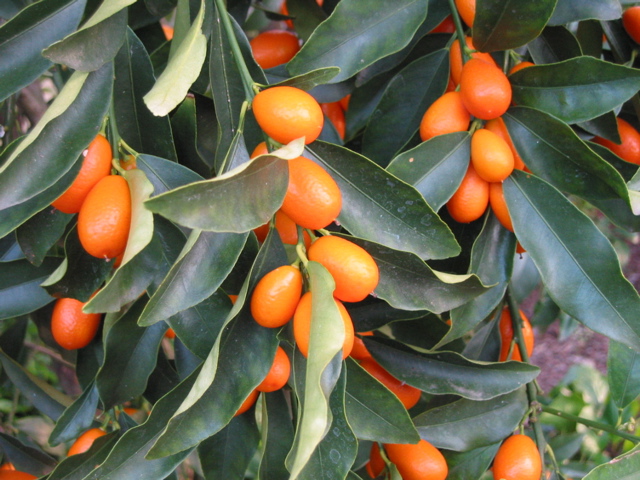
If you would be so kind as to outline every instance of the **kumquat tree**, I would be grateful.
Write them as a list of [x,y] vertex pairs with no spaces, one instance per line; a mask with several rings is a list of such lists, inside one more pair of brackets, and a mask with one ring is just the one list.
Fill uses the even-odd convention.
[[[640,479],[640,296],[629,275],[629,250],[640,241],[640,1],[603,0],[1,0],[0,5],[0,480],[40,479],[57,480],[331,480],[597,480]],[[539,376],[551,365],[532,362],[541,332],[559,325],[568,332],[587,331],[607,342],[606,369],[575,363],[556,387],[543,389]],[[564,365],[571,359],[559,354],[553,362]]]

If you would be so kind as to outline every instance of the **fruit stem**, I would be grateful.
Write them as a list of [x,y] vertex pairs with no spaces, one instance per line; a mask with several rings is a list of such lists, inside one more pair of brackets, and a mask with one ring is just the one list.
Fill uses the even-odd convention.
[[245,62],[232,26],[225,4],[224,0],[215,0],[215,4],[218,10],[220,18],[232,51],[232,54],[234,58],[241,75],[245,92],[246,100],[251,103],[256,93],[254,86],[255,84],[247,67]]
[[467,62],[471,57],[470,51],[466,44],[464,31],[460,17],[454,0],[448,0],[452,16],[453,21],[455,26],[456,34],[459,40],[462,54],[462,60],[463,64]]
[[[296,245],[296,252],[298,256],[305,268],[307,267],[309,261],[305,250],[304,242],[299,240],[297,244]],[[299,239],[302,238],[302,232],[300,227],[298,227]]]
[[112,152],[119,152],[118,147],[122,139],[119,133],[117,126],[115,111],[114,103],[112,100],[109,109],[109,114],[108,119],[110,130],[110,136],[111,142]]

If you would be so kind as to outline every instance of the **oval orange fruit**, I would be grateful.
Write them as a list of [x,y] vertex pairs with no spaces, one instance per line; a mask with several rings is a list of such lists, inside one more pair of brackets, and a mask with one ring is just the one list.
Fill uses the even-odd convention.
[[91,428],[78,437],[69,449],[67,455],[70,456],[86,452],[92,445],[94,441],[98,438],[107,434],[105,431],[99,428]]
[[337,102],[321,103],[320,105],[323,112],[333,125],[341,139],[345,139],[346,127],[346,120],[344,111],[340,101],[335,101]]
[[423,439],[416,444],[385,444],[384,447],[390,461],[395,464],[403,480],[445,480],[448,474],[448,466],[446,460],[440,451],[430,443]]
[[514,168],[514,160],[512,152],[506,141],[491,131],[484,128],[475,131],[472,136],[471,143],[471,161],[475,170],[479,176],[488,182],[501,182],[509,176]]
[[629,35],[636,43],[640,43],[640,6],[632,6],[624,11],[622,17],[622,21],[623,27]]
[[503,227],[512,232],[514,231],[513,226],[506,202],[504,198],[503,187],[503,183],[497,182],[499,183],[491,183],[489,187],[489,202],[493,212]]
[[629,123],[623,119],[618,117],[617,122],[618,130],[621,140],[620,144],[615,143],[607,139],[597,136],[593,140],[594,142],[606,147],[622,159],[635,164],[640,164],[640,133]]
[[73,350],[85,347],[93,340],[99,328],[101,320],[101,314],[95,313],[84,313],[82,310],[84,303],[72,298],[62,298],[57,300],[54,306],[51,322],[51,331],[54,338],[59,345],[68,350]]
[[262,69],[268,69],[286,63],[293,58],[300,48],[299,38],[293,33],[286,30],[269,30],[259,34],[250,41],[250,46],[255,60]]
[[289,358],[282,347],[278,346],[270,369],[266,376],[256,388],[256,390],[263,392],[273,392],[285,386],[289,378],[291,367]]
[[463,66],[460,81],[460,91],[463,104],[472,115],[483,120],[489,120],[500,116],[505,113],[511,104],[512,94],[511,85],[506,75],[496,65],[473,57]]
[[360,365],[370,374],[379,381],[393,393],[395,394],[407,410],[411,408],[417,404],[421,396],[421,391],[414,387],[396,378],[371,357],[361,360]]
[[514,159],[514,169],[524,170],[525,165],[522,159],[516,149],[509,134],[504,121],[502,117],[497,117],[497,118],[490,120],[485,123],[484,128],[494,133],[506,141],[510,148]]
[[535,443],[530,437],[522,434],[514,434],[506,439],[499,448],[494,459],[493,466],[493,470],[494,478],[506,480],[539,480],[542,472],[541,458]]
[[255,388],[246,398],[241,405],[234,415],[235,416],[241,415],[251,408],[256,402],[260,392]]
[[455,5],[457,9],[460,16],[463,20],[467,26],[472,27],[474,22],[476,10],[476,0],[455,0]]
[[253,318],[259,324],[265,327],[274,328],[282,326],[292,318],[302,294],[303,278],[299,269],[290,265],[284,265],[269,272],[260,279],[256,285],[251,296],[250,307]]
[[380,452],[380,447],[377,442],[373,442],[371,446],[369,460],[366,465],[366,470],[371,478],[376,478],[383,472],[386,467],[386,464]]
[[[501,347],[499,361],[503,362],[509,359],[517,361],[522,361],[521,351],[517,343],[514,347],[511,356],[508,358],[509,353],[514,336],[512,318],[508,308],[504,308],[499,322],[499,327],[501,342]],[[530,322],[521,310],[519,312],[522,322],[522,334],[527,352],[529,358],[534,350],[535,341],[533,329]]]
[[[463,65],[462,53],[459,39],[456,39],[452,44],[449,51],[450,63],[450,80],[457,86],[460,82]],[[471,58],[481,59],[491,64],[496,65],[494,60],[489,53],[483,52],[478,52],[473,44],[471,37],[465,37],[465,43],[470,50],[475,51],[471,54]]]
[[460,92],[456,91],[452,91],[444,94],[428,107],[422,118],[419,131],[422,142],[439,135],[467,130],[470,122],[470,115],[462,102]]
[[470,163],[466,173],[456,191],[446,204],[446,208],[453,219],[460,223],[469,223],[481,217],[485,212],[489,202],[489,183],[480,177]]

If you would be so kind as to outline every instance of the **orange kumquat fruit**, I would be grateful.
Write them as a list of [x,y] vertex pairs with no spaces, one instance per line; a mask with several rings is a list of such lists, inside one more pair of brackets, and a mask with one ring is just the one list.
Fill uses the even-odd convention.
[[493,212],[503,227],[512,232],[514,231],[509,211],[504,196],[503,189],[503,185],[500,181],[495,183],[490,183],[489,188],[489,203]]
[[506,75],[493,63],[489,63],[479,59],[473,58],[463,65],[460,81],[460,91],[463,103],[469,112],[474,116],[483,120],[490,120],[504,114],[511,104],[512,94],[511,85]]
[[470,114],[464,106],[460,92],[456,91],[452,91],[444,94],[432,103],[427,109],[422,118],[419,131],[422,142],[439,135],[467,130],[470,122]]
[[276,328],[284,325],[292,318],[302,294],[303,278],[299,269],[290,265],[284,265],[269,272],[260,279],[253,291],[250,303],[251,312],[254,319],[257,323],[265,327]]
[[285,386],[289,378],[291,367],[289,358],[282,347],[278,346],[274,358],[271,368],[264,379],[255,389],[262,392],[273,392]]
[[91,428],[78,437],[69,449],[67,455],[70,456],[86,452],[92,445],[96,439],[107,434],[105,431],[99,428]]
[[640,133],[629,123],[623,119],[618,117],[617,122],[619,134],[621,139],[621,143],[617,144],[607,139],[597,136],[592,141],[608,148],[619,157],[629,162],[636,164],[640,164]]
[[286,63],[293,58],[300,48],[300,44],[297,35],[287,30],[269,30],[259,34],[250,41],[250,45],[254,58],[260,67],[264,69],[268,69]]
[[414,387],[396,378],[377,362],[372,358],[361,359],[360,365],[370,374],[379,381],[394,394],[395,394],[407,410],[411,408],[417,404],[421,396],[421,390]]
[[101,314],[95,313],[84,313],[82,310],[84,303],[72,298],[61,298],[56,301],[53,310],[51,322],[51,332],[56,342],[62,347],[68,350],[73,350],[85,347],[93,340],[99,328],[101,320]]
[[[509,353],[514,336],[513,324],[509,309],[505,307],[502,312],[499,323],[499,327],[501,342],[501,347],[499,361],[503,362],[509,359],[517,361],[522,361],[521,351],[517,343],[514,347],[511,356],[508,358]],[[521,310],[519,312],[522,322],[522,333],[529,358],[533,352],[535,341],[533,329],[530,322]]]
[[442,453],[430,443],[423,439],[416,444],[385,444],[384,447],[390,461],[395,464],[403,480],[445,480],[448,474],[448,465]]
[[460,223],[469,223],[481,217],[485,212],[489,202],[489,183],[480,177],[470,163],[466,173],[461,183],[456,191],[446,204],[446,208],[453,219]]
[[506,141],[491,131],[483,128],[475,131],[472,136],[471,143],[471,161],[475,170],[479,176],[488,182],[501,182],[509,176],[514,168],[514,160],[512,152]]
[[506,439],[500,447],[494,459],[493,466],[493,475],[496,480],[539,480],[542,472],[541,458],[535,443],[530,437],[522,434],[514,434]]

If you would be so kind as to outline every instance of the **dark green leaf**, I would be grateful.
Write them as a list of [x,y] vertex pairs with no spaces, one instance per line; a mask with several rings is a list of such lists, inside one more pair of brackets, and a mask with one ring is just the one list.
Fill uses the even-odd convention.
[[610,342],[609,346],[607,366],[607,376],[610,387],[612,397],[617,406],[621,409],[626,407],[640,395],[640,354],[626,346],[616,342]]
[[266,428],[263,434],[263,445],[259,471],[261,480],[277,480],[288,477],[288,472],[285,466],[285,458],[293,443],[294,431],[287,397],[283,389],[277,391],[262,394],[263,407],[262,412],[263,426],[266,422]]
[[41,52],[44,48],[75,30],[79,23],[86,4],[86,0],[44,0],[33,4],[23,10],[0,28],[0,56],[3,60],[0,70],[0,76],[3,80],[0,86],[0,101],[29,84],[45,71],[52,65],[50,61],[41,56]]
[[424,259],[439,258],[446,258],[457,255],[460,250],[453,235],[448,227],[427,204],[418,191],[364,157],[348,149],[316,140],[306,151],[311,159],[315,160],[326,168],[337,183],[342,193],[342,210],[337,220],[352,234],[399,250],[412,252]]
[[37,268],[24,259],[0,263],[0,319],[10,318],[32,312],[54,300],[40,285],[58,266],[61,260],[49,257]]
[[466,132],[457,132],[434,137],[412,149],[402,153],[392,160],[386,169],[391,173],[416,188],[432,208],[437,211],[447,202],[454,192],[454,186],[459,185],[469,164],[470,152],[470,135]]
[[526,392],[524,386],[510,393],[485,401],[472,401],[464,398],[442,406],[431,409],[417,416],[413,420],[419,433],[420,437],[428,441],[436,447],[454,451],[463,452],[495,444],[511,434],[518,426],[529,406]]
[[328,17],[317,2],[310,0],[285,0],[288,13],[292,18],[292,22],[297,33],[302,40],[306,41],[317,27]]
[[594,330],[640,351],[640,323],[636,314],[640,307],[640,298],[635,289],[622,274],[617,256],[610,243],[591,221],[560,193],[544,181],[520,171],[515,171],[504,183],[504,193],[517,236],[535,263],[550,295],[562,310]]
[[104,461],[119,438],[115,431],[113,433],[97,438],[93,443],[88,451],[83,454],[77,454],[67,458],[59,464],[49,476],[46,480],[75,480],[82,479],[94,469],[98,465]]
[[430,313],[419,318],[394,322],[389,325],[391,332],[389,336],[404,344],[426,350],[434,350],[439,343],[443,345],[437,349],[452,351],[460,353],[464,350],[465,342],[461,340],[455,340],[451,342],[440,342],[449,330],[450,326],[436,314]]
[[[445,90],[449,74],[449,58],[448,51],[443,49],[416,60],[400,71],[389,83],[376,109],[371,117],[364,133],[362,151],[363,155],[374,161],[379,165],[386,166],[389,162],[418,131],[422,117],[427,109]],[[420,88],[415,87],[419,84]]]
[[60,180],[78,159],[82,152],[96,136],[108,108],[111,97],[113,72],[112,65],[108,64],[98,71],[87,74],[75,72],[37,125],[22,141],[0,168],[0,209],[6,209],[26,201],[43,192]]
[[480,478],[486,472],[494,458],[501,443],[497,443],[487,447],[483,447],[467,452],[451,452],[445,451],[444,454],[449,468],[447,480],[467,480],[471,478]]
[[170,317],[199,303],[216,291],[233,267],[246,241],[247,235],[243,234],[208,232],[193,232],[179,257],[148,303],[139,320],[140,325],[147,326]]
[[[105,12],[106,8],[99,8],[93,16],[77,31],[48,47],[42,52],[43,56],[55,63],[65,65],[71,69],[83,72],[89,72],[97,70],[107,63],[113,60],[125,40],[127,29],[127,12],[124,8],[116,11]],[[122,0],[117,3],[123,6],[125,2],[131,3],[131,0]],[[102,18],[105,14],[110,16],[98,21],[98,17]],[[110,2],[113,7],[116,2]]]
[[529,43],[527,47],[534,63],[538,65],[555,63],[581,56],[583,52],[577,39],[569,29],[563,26],[545,28],[540,35]]
[[35,266],[41,265],[47,253],[63,234],[67,225],[73,216],[68,214],[63,213],[53,207],[51,207],[41,211],[31,218],[16,230],[16,237],[18,242],[27,259]]
[[324,68],[316,69],[298,76],[285,79],[272,86],[279,85],[290,86],[298,88],[305,91],[309,91],[316,87],[327,83],[339,73],[339,67],[326,67]]
[[[211,177],[215,154],[217,125],[212,102],[199,96],[194,98],[188,95],[171,116],[171,125],[177,152],[179,164],[187,170],[198,175],[198,180]],[[198,149],[198,141],[206,139],[207,147],[211,149],[206,159],[201,155]],[[202,127],[197,123],[199,110],[206,110],[203,116],[207,123]]]
[[376,360],[395,377],[423,391],[437,395],[452,394],[471,400],[488,400],[516,390],[536,377],[540,371],[538,367],[528,364],[514,361],[493,363],[471,361],[454,352],[419,353],[390,340],[383,340],[378,337],[364,337],[365,344]]
[[516,0],[485,0],[478,3],[473,24],[473,44],[478,50],[485,52],[512,49],[526,44],[540,33],[553,13],[557,0],[541,0],[533,2],[523,2]]
[[619,0],[557,0],[557,4],[549,23],[551,25],[560,25],[589,19],[606,20],[615,20],[621,17],[622,11]]
[[629,41],[629,37],[624,28],[621,21],[617,20],[613,20],[611,21],[602,21],[600,22],[607,40],[611,48],[613,55],[617,62],[623,63],[631,58],[634,42]]
[[154,188],[154,196],[168,191],[203,179],[200,175],[180,164],[165,159],[150,155],[142,154],[137,157],[137,167],[144,171]]
[[618,129],[617,120],[614,112],[610,112],[585,122],[581,122],[578,126],[591,134],[599,136],[612,141],[615,143],[621,143],[621,141]]
[[105,356],[103,365],[96,378],[96,384],[100,394],[100,398],[106,409],[130,400],[140,395],[145,391],[148,378],[155,367],[158,350],[162,339],[167,328],[166,324],[158,323],[149,327],[137,327],[137,320],[147,301],[146,297],[142,297],[108,328],[104,337]]
[[[370,0],[365,4],[356,0],[346,0],[339,3],[329,18],[318,26],[299,52],[288,64],[288,70],[294,76],[324,67],[337,66],[341,68],[340,74],[333,78],[334,82],[345,80],[377,60],[397,51],[404,47],[409,41],[426,16],[427,2],[412,0],[401,0],[393,2],[382,0]],[[367,49],[362,49],[362,45],[366,45]]]
[[0,432],[0,448],[8,457],[17,469],[30,473],[41,476],[50,472],[55,465],[55,459],[46,454],[39,449],[23,444],[21,441],[3,432]]
[[608,463],[599,466],[583,477],[583,480],[608,480],[614,478],[617,480],[633,480],[640,469],[640,449],[637,445],[632,451],[615,458]]
[[640,71],[624,66],[586,56],[582,56],[553,64],[536,66],[523,69],[510,76],[513,92],[513,100],[517,105],[528,106],[544,111],[568,123],[576,123],[595,118],[616,108],[626,101],[640,89]]
[[62,413],[49,437],[49,444],[55,446],[62,442],[72,441],[76,439],[86,430],[92,426],[98,405],[99,398],[98,391],[94,382],[92,382],[75,401]]
[[345,404],[348,421],[357,437],[364,440],[378,441],[386,443],[414,443],[419,440],[419,436],[406,410],[396,395],[391,392],[379,382],[370,375],[352,359],[347,359],[346,364],[348,377]]
[[[124,44],[115,58],[114,65],[114,89],[119,93],[114,98],[113,104],[118,131],[127,145],[135,151],[172,160],[177,160],[176,150],[172,140],[171,126],[168,117],[159,117],[152,114],[143,102],[142,97],[152,87],[155,80],[150,59],[142,43],[133,31],[127,29]],[[141,161],[138,157],[137,164],[139,169]]]

